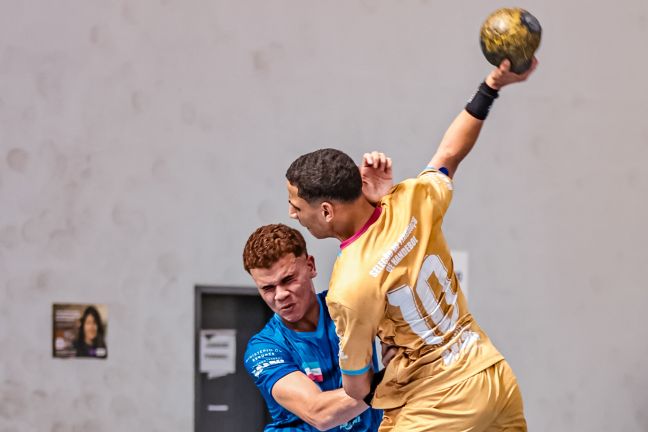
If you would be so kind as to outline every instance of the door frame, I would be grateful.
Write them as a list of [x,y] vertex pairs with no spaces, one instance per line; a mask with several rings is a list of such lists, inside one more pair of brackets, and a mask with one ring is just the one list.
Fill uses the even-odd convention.
[[233,286],[195,285],[194,296],[194,423],[194,432],[198,431],[199,424],[198,423],[202,405],[201,392],[200,384],[201,384],[199,368],[200,368],[199,361],[200,334],[202,318],[202,300],[204,295],[241,295],[246,296],[259,295],[257,288],[248,286]]

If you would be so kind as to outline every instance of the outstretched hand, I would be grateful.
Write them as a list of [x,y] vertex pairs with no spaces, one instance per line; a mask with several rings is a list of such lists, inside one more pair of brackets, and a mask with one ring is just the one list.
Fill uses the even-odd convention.
[[516,74],[510,71],[511,64],[508,59],[503,60],[499,67],[492,70],[486,79],[486,84],[493,89],[498,90],[507,85],[514,83],[525,81],[534,71],[538,64],[538,60],[534,56],[530,68],[525,72],[521,74]]
[[373,151],[374,152],[364,154],[362,163],[359,167],[362,180],[362,191],[367,200],[373,204],[377,203],[384,196],[389,192],[393,185],[392,163],[391,158],[387,157],[384,153]]

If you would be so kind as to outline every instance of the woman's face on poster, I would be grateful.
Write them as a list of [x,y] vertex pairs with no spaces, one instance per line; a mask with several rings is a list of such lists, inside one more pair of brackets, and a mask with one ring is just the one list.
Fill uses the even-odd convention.
[[86,318],[84,325],[84,332],[86,343],[89,343],[97,337],[97,324],[93,315],[89,314]]

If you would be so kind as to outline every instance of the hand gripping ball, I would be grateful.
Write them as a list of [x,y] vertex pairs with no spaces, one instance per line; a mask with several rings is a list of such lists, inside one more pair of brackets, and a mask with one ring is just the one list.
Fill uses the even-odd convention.
[[501,8],[490,14],[481,27],[480,36],[481,49],[488,61],[497,67],[505,58],[511,62],[511,71],[518,74],[525,72],[531,65],[534,54],[540,43],[542,30],[539,21],[527,11],[519,8]]

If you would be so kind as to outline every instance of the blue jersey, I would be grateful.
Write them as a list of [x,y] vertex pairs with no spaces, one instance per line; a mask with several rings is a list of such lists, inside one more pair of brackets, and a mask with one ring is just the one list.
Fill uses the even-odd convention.
[[[250,339],[244,356],[246,369],[263,395],[273,421],[265,427],[264,432],[273,432],[277,431],[288,432],[316,431],[316,429],[277,403],[272,396],[272,388],[276,382],[292,372],[299,371],[305,374],[324,391],[334,390],[342,387],[341,372],[338,365],[338,348],[339,340],[336,334],[334,324],[325,305],[326,291],[317,295],[320,309],[318,325],[314,332],[296,332],[286,327],[279,316],[275,314],[261,331]],[[329,431],[352,432],[372,432],[377,430],[382,418],[382,411],[369,409],[347,423],[334,428]],[[377,366],[377,359],[374,352],[374,366]]]

